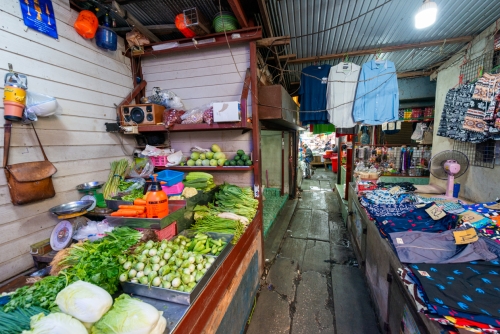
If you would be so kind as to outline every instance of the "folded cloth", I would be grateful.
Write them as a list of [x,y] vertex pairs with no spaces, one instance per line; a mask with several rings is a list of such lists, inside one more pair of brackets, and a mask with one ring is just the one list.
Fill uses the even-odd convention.
[[466,204],[462,205],[465,210],[468,210],[477,212],[482,214],[489,213],[493,213],[499,211],[499,210],[494,208],[498,207],[495,205],[499,203],[497,202],[486,202],[486,203]]
[[498,312],[500,296],[500,264],[499,260],[489,261],[474,261],[466,263],[442,264],[413,264],[409,266],[418,283],[422,288],[431,307],[440,315],[456,317],[472,320],[494,326],[500,326],[500,316]]
[[363,197],[360,200],[360,204],[366,209],[371,217],[375,217],[377,216],[381,217],[388,216],[399,216],[408,212],[412,210],[416,209],[416,205],[413,203],[389,204],[382,204],[378,205],[370,202]]
[[439,233],[432,233],[416,231],[411,231],[390,233],[393,244],[400,261],[404,263],[460,263],[479,260],[493,260],[497,258],[497,255],[489,251],[488,245],[482,238],[473,243],[462,245],[456,245],[454,236],[452,230]]
[[417,198],[424,203],[429,203],[434,202],[440,207],[444,210],[449,213],[453,213],[457,214],[462,212],[466,210],[462,207],[462,203],[459,199],[453,200],[435,197],[425,197],[418,195],[417,194]]
[[458,220],[458,215],[447,214],[442,218],[438,220],[434,220],[425,210],[434,205],[434,203],[429,203],[423,207],[412,210],[399,216],[374,217],[376,223],[382,236],[386,237],[391,233],[395,232],[412,231],[434,232],[434,233],[446,231],[455,228]]
[[500,326],[497,327],[475,321],[457,317],[445,316],[441,316],[433,314],[426,314],[426,316],[429,320],[438,322],[439,324],[447,326],[452,326],[456,328],[464,329],[470,332],[475,333],[500,334]]
[[395,183],[383,182],[378,182],[377,184],[377,188],[382,189],[389,189],[393,187],[398,186],[404,190],[408,192],[412,192],[416,190],[416,189],[413,183],[407,182],[399,182]]

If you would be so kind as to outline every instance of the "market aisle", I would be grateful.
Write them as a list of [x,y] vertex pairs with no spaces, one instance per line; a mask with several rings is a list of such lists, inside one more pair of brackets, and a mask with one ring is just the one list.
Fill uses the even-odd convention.
[[310,180],[303,180],[301,199],[288,201],[265,241],[266,269],[250,324],[247,329],[247,334],[278,333],[300,334],[305,333],[379,333],[378,327],[367,289],[364,282],[362,273],[358,270],[357,265],[334,194],[331,190],[336,178],[336,174],[317,169]]

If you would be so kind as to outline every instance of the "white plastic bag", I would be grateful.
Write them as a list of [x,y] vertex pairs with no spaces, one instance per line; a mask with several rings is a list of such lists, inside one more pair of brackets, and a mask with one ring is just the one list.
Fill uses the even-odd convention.
[[33,113],[40,117],[45,117],[50,116],[54,114],[57,108],[57,100],[53,97],[38,93],[34,92],[28,90],[26,94],[26,110],[28,114]]
[[423,123],[417,123],[416,126],[416,128],[411,137],[412,140],[419,141],[423,139],[423,136],[424,132],[422,126]]
[[179,165],[182,159],[183,155],[182,151],[178,151],[173,154],[169,155],[167,158],[168,161],[166,165],[166,167]]

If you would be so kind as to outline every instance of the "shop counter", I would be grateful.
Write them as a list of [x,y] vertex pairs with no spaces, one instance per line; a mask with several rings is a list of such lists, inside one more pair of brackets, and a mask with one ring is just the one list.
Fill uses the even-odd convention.
[[364,272],[379,322],[385,333],[417,333],[413,331],[400,331],[403,323],[408,329],[415,328],[421,333],[440,334],[443,328],[437,323],[429,320],[423,314],[418,312],[410,295],[397,274],[397,269],[403,266],[387,240],[382,238],[376,226],[359,202],[355,189],[355,182],[349,184],[349,201],[348,205],[349,215],[347,222],[348,231],[354,246],[354,250],[361,270]]

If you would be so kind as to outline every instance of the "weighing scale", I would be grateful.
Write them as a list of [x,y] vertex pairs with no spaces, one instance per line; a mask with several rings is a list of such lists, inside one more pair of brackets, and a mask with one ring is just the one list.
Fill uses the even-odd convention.
[[54,228],[51,234],[50,243],[52,249],[58,251],[67,247],[71,244],[73,236],[77,229],[87,223],[89,219],[83,216],[91,206],[95,205],[95,201],[89,200],[84,200],[80,201],[77,201],[64,204],[51,208],[49,211],[58,217],[58,219],[62,219]]
[[82,193],[87,193],[81,199],[83,202],[88,200],[93,201],[93,205],[87,209],[92,212],[96,206],[100,208],[106,208],[106,203],[102,193],[98,193],[97,190],[101,188],[104,184],[104,182],[93,181],[93,182],[84,183],[77,186],[76,187],[77,190]]

